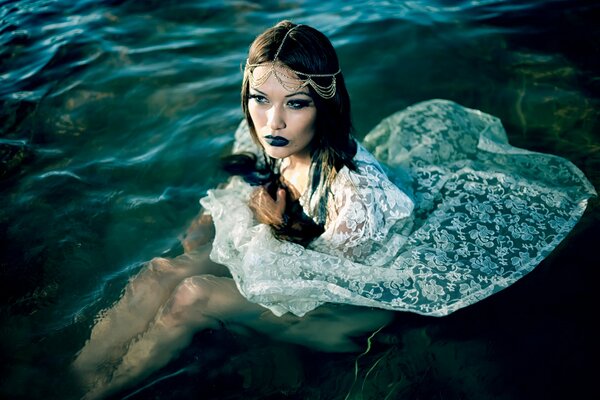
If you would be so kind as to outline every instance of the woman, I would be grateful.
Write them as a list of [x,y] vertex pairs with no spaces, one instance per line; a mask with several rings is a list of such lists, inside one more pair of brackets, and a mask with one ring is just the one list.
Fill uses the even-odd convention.
[[[350,101],[334,49],[323,34],[309,27],[283,22],[258,37],[251,46],[242,89],[242,106],[247,118],[236,134],[235,152],[250,151],[265,159],[250,168],[266,184],[255,189],[236,177],[224,188],[216,190],[202,201],[206,211],[192,224],[184,244],[185,254],[174,259],[154,259],[130,282],[118,303],[103,314],[92,331],[91,337],[75,360],[74,367],[86,387],[91,389],[89,397],[100,397],[125,385],[132,384],[163,365],[188,343],[197,330],[217,327],[220,323],[240,324],[282,339],[330,351],[345,351],[357,349],[350,337],[382,327],[391,317],[391,312],[347,306],[323,307],[302,318],[306,310],[280,319],[262,305],[250,301],[241,293],[231,275],[240,280],[239,271],[224,267],[240,253],[222,253],[239,230],[258,228],[279,246],[283,237],[305,244],[322,231],[327,217],[326,195],[341,169],[355,170],[356,142],[351,138]],[[406,204],[394,211],[394,219],[409,214],[412,203],[407,196],[388,182],[391,197],[402,199]],[[235,200],[232,227],[223,218],[223,196]],[[312,220],[298,212],[298,198],[301,194],[314,205],[314,210],[307,210]],[[267,189],[267,181],[281,186],[272,198]],[[219,213],[219,223],[215,232],[211,216],[213,212]],[[209,259],[213,238],[218,238],[219,246]],[[339,230],[358,233],[360,228],[339,226]],[[340,242],[338,251],[350,254],[352,247],[343,248]],[[283,314],[276,305],[271,305],[275,315]],[[374,158],[372,167],[384,177]],[[308,73],[300,76],[291,69]],[[256,263],[268,263],[268,257]],[[298,298],[298,303],[306,303],[306,299]],[[246,212],[247,220],[239,219]],[[259,146],[250,143],[251,137]],[[232,157],[230,168],[236,163]]]
[[184,245],[185,254],[174,259],[153,259],[130,283],[118,303],[102,315],[73,365],[94,398],[138,381],[165,364],[191,341],[193,333],[225,323],[249,327],[281,339],[331,351],[355,350],[351,336],[375,330],[390,321],[392,309],[441,316],[482,299],[514,282],[532,269],[563,239],[584,211],[587,199],[596,193],[580,171],[566,160],[511,147],[497,118],[440,99],[419,104],[386,118],[363,141],[387,166],[392,183],[375,157],[351,137],[350,102],[334,47],[322,33],[310,27],[283,21],[257,37],[251,46],[245,68],[241,102],[246,117],[236,133],[235,155],[228,160],[228,169],[236,174],[223,188],[212,190],[201,201],[205,211],[192,226]]

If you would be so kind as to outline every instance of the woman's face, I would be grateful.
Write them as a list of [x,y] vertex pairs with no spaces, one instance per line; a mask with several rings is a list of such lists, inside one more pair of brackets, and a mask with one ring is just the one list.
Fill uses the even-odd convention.
[[315,134],[315,125],[317,110],[307,87],[301,88],[291,92],[282,85],[277,78],[282,79],[287,87],[298,87],[301,83],[293,72],[281,66],[274,67],[278,76],[271,72],[271,65],[256,67],[253,72],[255,81],[260,81],[267,74],[271,75],[258,87],[249,87],[248,110],[261,145],[270,157],[281,159],[289,157],[310,161],[310,146]]

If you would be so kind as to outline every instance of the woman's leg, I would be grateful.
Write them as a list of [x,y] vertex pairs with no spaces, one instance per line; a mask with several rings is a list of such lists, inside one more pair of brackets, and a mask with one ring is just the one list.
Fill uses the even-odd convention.
[[128,347],[127,352],[106,386],[102,384],[89,394],[89,398],[101,397],[127,386],[134,384],[166,364],[191,342],[194,333],[201,330],[220,326],[221,321],[258,319],[265,310],[262,306],[249,302],[240,294],[231,278],[219,277],[212,275],[200,275],[184,279],[177,287],[164,306],[159,311],[155,319],[144,333]]
[[[327,303],[308,313],[303,318],[291,317],[296,319],[273,335],[279,340],[299,344],[316,350],[328,352],[353,352],[363,350],[366,343],[356,340],[366,334],[372,333],[388,324],[393,320],[395,314],[391,311],[366,307]],[[270,328],[264,323],[265,319],[271,320],[279,318],[270,313],[262,320],[265,330]],[[255,330],[262,330],[261,326],[254,326]]]
[[226,267],[211,262],[209,258],[210,246],[205,246],[192,253],[179,256],[174,259],[156,258],[150,261],[128,284],[122,297],[114,306],[102,313],[96,324],[92,329],[91,336],[82,349],[75,360],[73,366],[83,385],[87,387],[95,384],[98,379],[103,379],[120,359],[123,355],[131,340],[146,330],[156,315],[159,309],[168,299],[176,286],[189,276],[201,274],[228,275]]
[[239,292],[232,278],[202,275],[187,278],[174,290],[173,294],[144,334],[129,346],[128,350],[107,386],[98,388],[97,394],[105,394],[139,382],[151,373],[165,365],[190,343],[194,334],[203,329],[219,327],[222,322],[233,328],[240,326],[264,333],[279,340],[305,345],[319,350],[330,351],[355,351],[361,348],[353,341],[353,337],[373,331],[388,323],[392,319],[393,312],[359,307],[332,305],[325,305],[301,318],[287,314],[282,317],[275,317],[270,311],[259,305],[248,301]]
[[95,375],[100,366],[114,364],[124,353],[127,345],[134,337],[145,331],[159,309],[169,297],[174,288],[185,278],[196,275],[209,274],[228,276],[229,274],[225,267],[210,261],[211,242],[214,237],[214,226],[211,216],[202,212],[194,219],[182,241],[185,253],[173,259],[156,258],[147,263],[133,279],[128,283],[122,296],[115,305],[101,313],[92,330],[90,339],[86,343],[74,362],[75,370],[85,382],[87,374]]

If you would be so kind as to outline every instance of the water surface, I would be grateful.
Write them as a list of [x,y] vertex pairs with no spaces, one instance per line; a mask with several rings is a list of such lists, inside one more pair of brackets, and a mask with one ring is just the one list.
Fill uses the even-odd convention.
[[[149,258],[180,254],[178,238],[199,209],[198,198],[225,178],[218,168],[219,157],[230,150],[234,130],[242,116],[239,105],[240,70],[249,44],[258,33],[282,19],[313,25],[327,34],[336,46],[352,99],[357,138],[363,137],[381,118],[417,101],[442,97],[501,117],[513,145],[564,156],[581,168],[597,189],[600,185],[600,56],[600,29],[596,28],[600,6],[584,1],[274,1],[231,1],[21,0],[0,2],[0,351],[2,358],[0,395],[10,399],[65,398],[73,397],[67,367],[88,336],[96,314],[114,302],[129,279]],[[150,379],[165,378],[129,398],[300,399],[405,399],[491,399],[580,398],[594,387],[592,351],[598,347],[592,324],[596,311],[594,246],[600,236],[598,203],[595,199],[571,236],[533,272],[512,287],[480,303],[440,320],[399,313],[396,322],[376,337],[370,352],[359,359],[355,385],[355,354],[324,354],[255,337],[240,337],[228,332],[211,331],[199,334],[182,356]]]

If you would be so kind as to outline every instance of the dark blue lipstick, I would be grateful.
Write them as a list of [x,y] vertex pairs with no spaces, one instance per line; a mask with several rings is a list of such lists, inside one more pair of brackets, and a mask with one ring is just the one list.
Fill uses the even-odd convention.
[[271,146],[276,147],[282,147],[286,146],[289,142],[290,141],[284,138],[285,137],[268,135],[264,137],[265,141]]

